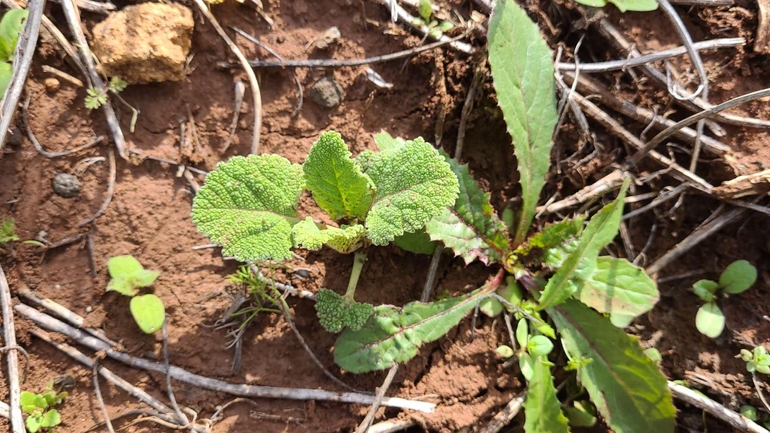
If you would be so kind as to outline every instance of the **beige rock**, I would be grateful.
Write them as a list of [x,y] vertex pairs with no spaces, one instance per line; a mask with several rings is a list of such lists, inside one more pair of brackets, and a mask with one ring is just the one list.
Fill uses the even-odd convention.
[[60,87],[60,83],[58,79],[51,77],[44,79],[44,85],[47,91],[52,93],[58,91]]
[[105,74],[110,77],[118,76],[130,84],[139,84],[152,82],[177,81],[184,79],[184,64],[190,49],[194,22],[192,13],[188,8],[178,4],[143,3],[138,5],[128,6],[120,11],[110,14],[108,18],[93,27],[93,43],[92,50],[99,60]]

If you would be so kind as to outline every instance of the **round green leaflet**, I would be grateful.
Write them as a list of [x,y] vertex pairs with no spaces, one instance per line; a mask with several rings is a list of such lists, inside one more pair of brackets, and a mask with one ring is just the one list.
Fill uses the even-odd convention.
[[165,320],[165,309],[162,300],[154,294],[147,294],[133,297],[130,302],[130,311],[140,329],[147,334],[151,334],[161,329]]
[[700,332],[710,338],[717,338],[723,331],[725,324],[725,318],[719,307],[714,302],[710,302],[700,307],[696,316],[696,326],[699,331]]

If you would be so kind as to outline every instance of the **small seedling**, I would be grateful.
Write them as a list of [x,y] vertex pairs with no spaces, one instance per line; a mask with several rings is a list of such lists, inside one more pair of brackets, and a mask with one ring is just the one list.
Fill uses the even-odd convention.
[[250,322],[256,318],[260,313],[275,313],[280,314],[281,310],[273,307],[280,306],[283,300],[279,293],[269,284],[254,274],[248,265],[244,265],[237,270],[236,273],[227,278],[229,281],[245,288],[250,300],[246,305],[246,300],[242,298],[237,303],[234,303],[232,309],[227,312],[221,321],[222,326],[227,326],[231,319],[242,318],[236,329],[229,334],[233,336],[233,344],[240,338]]
[[67,392],[56,392],[53,388],[53,382],[51,382],[41,394],[25,391],[21,392],[20,397],[20,404],[23,412],[27,414],[26,425],[27,430],[31,433],[35,433],[41,430],[52,433],[61,422],[61,418],[58,412],[54,407],[59,405],[64,401],[67,396]]
[[15,222],[12,218],[7,220],[4,220],[0,226],[0,246],[4,247],[13,242],[21,240],[16,234],[15,231]]
[[87,95],[84,101],[86,108],[93,110],[108,102],[108,93],[111,92],[116,95],[121,92],[127,87],[127,83],[119,77],[112,77],[110,80],[106,89],[101,89],[93,87],[87,89]]
[[719,293],[733,295],[741,293],[751,287],[757,279],[757,271],[755,267],[745,260],[740,260],[732,263],[722,272],[718,282],[706,279],[697,281],[693,286],[693,292],[706,303],[699,308],[696,318],[696,326],[699,332],[711,338],[717,338],[722,332],[725,325],[725,317],[717,303]]
[[746,363],[747,372],[753,373],[758,372],[764,374],[770,374],[770,357],[763,346],[757,346],[751,351],[743,348],[738,356]]
[[420,16],[415,18],[413,24],[417,26],[426,26],[428,30],[427,35],[435,39],[439,38],[446,32],[450,30],[454,27],[453,23],[447,20],[439,22],[438,20],[433,19],[433,8],[430,0],[420,0],[418,8]]
[[137,296],[139,288],[150,287],[160,274],[155,271],[145,270],[139,261],[129,255],[112,257],[108,262],[108,268],[111,279],[107,287],[107,291],[114,291],[132,298],[130,302],[130,311],[140,329],[147,334],[151,334],[161,329],[165,320],[165,310],[162,300],[154,294],[146,294]]
[[13,70],[12,63],[20,32],[22,31],[28,16],[28,11],[24,9],[11,9],[5,13],[0,21],[0,98],[4,95],[9,85],[13,75]]

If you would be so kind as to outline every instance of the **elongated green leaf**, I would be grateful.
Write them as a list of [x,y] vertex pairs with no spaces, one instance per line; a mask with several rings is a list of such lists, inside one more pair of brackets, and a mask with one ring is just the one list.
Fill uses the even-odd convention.
[[427,304],[418,302],[407,303],[402,309],[385,305],[376,307],[374,314],[359,331],[346,330],[342,333],[335,344],[334,353],[335,362],[344,369],[353,373],[360,373],[388,368],[395,362],[405,362],[416,356],[422,344],[434,341],[440,338],[460,322],[465,315],[473,309],[475,302],[469,302],[470,295],[448,299]]
[[552,52],[541,36],[537,25],[530,20],[526,12],[512,0],[498,0],[490,21],[488,40],[490,65],[498,100],[513,141],[522,191],[522,208],[515,232],[514,245],[522,244],[535,213],[535,209],[550,163],[551,140],[557,120]]
[[571,359],[590,358],[591,362],[581,364],[578,370],[578,379],[588,392],[599,412],[612,430],[618,433],[673,433],[675,426],[676,411],[665,378],[654,363],[644,353],[637,340],[611,325],[609,320],[577,301],[569,300],[564,304],[549,310]]
[[420,138],[406,142],[403,146],[372,155],[368,162],[367,174],[374,181],[376,193],[373,205],[366,218],[367,235],[374,245],[384,245],[406,232],[414,232],[422,229],[428,221],[440,214],[444,208],[454,204],[458,193],[458,181],[448,164],[433,147]]
[[356,224],[349,226],[344,225],[340,228],[332,227],[327,227],[322,230],[313,222],[312,218],[309,217],[293,226],[291,234],[294,247],[296,248],[301,246],[312,251],[316,251],[321,249],[324,244],[342,253],[349,253],[361,247],[365,232],[364,226]]
[[567,420],[561,410],[560,403],[557,398],[550,369],[550,364],[545,357],[537,357],[533,363],[533,372],[532,377],[529,381],[526,399],[524,403],[525,415],[525,423],[524,428],[527,433],[564,433],[569,432]]
[[580,301],[602,313],[606,313],[612,316],[619,315],[635,318],[652,309],[660,297],[656,285],[643,270],[624,259],[617,259],[610,257],[599,257],[596,262],[596,270],[585,282],[576,296]]
[[307,189],[311,191],[316,202],[325,211],[335,220],[345,217],[351,217],[363,220],[371,206],[374,194],[374,186],[370,178],[364,174],[351,158],[351,154],[339,133],[332,131],[323,133],[311,149],[303,166]]
[[292,224],[296,222],[296,207],[304,185],[302,167],[278,155],[251,156],[247,157],[235,156],[225,163],[221,163],[207,176],[206,181],[193,201],[192,219],[199,229],[215,243],[223,246],[223,254],[234,257],[240,261],[263,260],[281,260],[290,258],[292,245],[291,232]]
[[9,62],[13,60],[13,56],[18,40],[20,33],[23,29],[25,23],[29,13],[26,9],[11,9],[5,13],[0,21],[0,61],[4,61]]
[[586,279],[590,278],[596,267],[596,260],[600,251],[614,239],[617,234],[622,214],[625,196],[630,181],[627,177],[616,200],[602,208],[599,212],[592,217],[582,234],[574,251],[570,253],[562,265],[549,280],[544,289],[539,300],[541,310],[557,305],[567,299],[582,288]]
[[441,241],[454,251],[456,255],[462,256],[466,264],[473,262],[477,258],[485,264],[492,262],[500,262],[508,249],[508,238],[506,226],[498,217],[490,203],[490,195],[482,190],[469,172],[467,165],[461,165],[455,160],[444,154],[445,158],[459,181],[459,195],[453,206],[445,208],[441,214],[427,223],[426,229],[431,239]]

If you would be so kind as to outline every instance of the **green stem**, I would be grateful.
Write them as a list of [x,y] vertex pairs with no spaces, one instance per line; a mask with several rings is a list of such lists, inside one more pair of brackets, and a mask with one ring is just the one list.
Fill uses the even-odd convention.
[[359,278],[366,260],[366,256],[367,256],[365,252],[357,251],[354,255],[354,260],[353,267],[348,286],[347,290],[344,296],[345,298],[350,300],[354,300],[354,296]]

